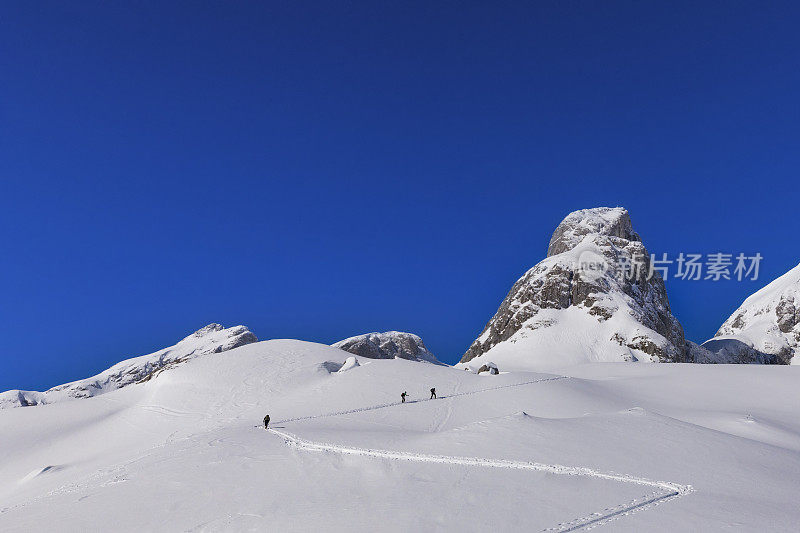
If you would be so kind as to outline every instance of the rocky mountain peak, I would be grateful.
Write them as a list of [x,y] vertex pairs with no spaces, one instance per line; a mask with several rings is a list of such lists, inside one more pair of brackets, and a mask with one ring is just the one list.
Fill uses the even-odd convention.
[[413,333],[393,331],[379,333],[375,332],[364,334],[348,338],[333,344],[331,346],[365,358],[380,359],[392,359],[396,357],[403,359],[438,363],[437,359],[425,346],[421,338]]
[[800,362],[800,281],[800,264],[746,299],[742,304],[721,326],[714,338],[704,343],[703,347],[718,354],[720,362],[730,362],[791,364]]
[[631,220],[628,212],[625,208],[619,207],[612,208],[606,207],[585,209],[572,212],[560,223],[552,235],[549,245],[547,256],[551,257],[573,249],[581,243],[586,236],[607,236],[632,241],[641,241],[639,235],[633,231]]
[[186,338],[197,337],[202,337],[207,335],[211,333],[217,332],[222,330],[225,328],[221,324],[215,323],[211,323],[196,331]]
[[0,393],[0,409],[5,408],[46,404],[66,400],[95,396],[130,385],[147,381],[168,369],[191,359],[204,355],[223,352],[258,341],[257,337],[244,326],[225,328],[219,324],[212,323],[186,337],[174,345],[150,354],[125,360],[92,377],[57,386],[44,392],[14,390]]
[[217,323],[212,323],[198,330],[181,341],[176,346],[187,344],[192,344],[201,343],[205,346],[213,346],[212,352],[217,353],[231,349],[258,341],[257,337],[245,326],[241,325],[227,328]]
[[[528,271],[514,284],[495,315],[463,356],[462,363],[478,358],[494,361],[504,368],[543,368],[589,361],[686,361],[687,348],[682,328],[671,312],[663,280],[657,274],[649,276],[650,257],[639,236],[634,230],[627,209],[602,207],[576,211],[566,216],[553,233],[546,258]],[[624,265],[640,264],[638,268],[624,272]]]

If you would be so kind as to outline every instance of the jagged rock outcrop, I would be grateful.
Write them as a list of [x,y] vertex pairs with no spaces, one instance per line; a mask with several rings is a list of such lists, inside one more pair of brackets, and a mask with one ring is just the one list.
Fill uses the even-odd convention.
[[726,362],[716,353],[711,351],[704,347],[686,339],[686,362],[702,364],[714,364]]
[[331,345],[333,347],[338,348],[358,356],[375,359],[392,359],[396,357],[403,359],[436,363],[440,362],[436,358],[425,346],[421,338],[414,334],[404,332],[390,331],[381,333],[376,332],[364,334],[348,338]]
[[546,257],[551,257],[572,250],[582,242],[585,237],[592,235],[603,235],[629,241],[641,242],[639,235],[633,231],[632,223],[628,213],[624,208],[596,208],[575,211],[569,214],[558,226],[551,237]]
[[477,374],[480,374],[487,371],[490,375],[498,375],[499,371],[498,367],[492,362],[489,362],[484,364],[477,370]]
[[21,407],[45,404],[66,400],[92,397],[133,384],[150,380],[161,372],[190,359],[203,355],[222,352],[258,341],[255,335],[244,326],[225,328],[219,324],[210,324],[188,336],[173,346],[154,353],[122,361],[103,372],[93,377],[57,386],[44,392],[15,390],[0,393],[0,408]]
[[720,328],[714,338],[703,343],[703,347],[715,353],[720,362],[734,363],[789,364],[800,364],[800,283],[800,264],[746,299],[742,304]]
[[649,277],[650,257],[638,234],[634,231],[628,212],[623,208],[596,208],[572,212],[558,225],[550,241],[547,258],[532,268],[515,283],[494,316],[462,357],[462,364],[477,358],[496,361],[505,368],[540,368],[594,361],[641,361],[681,362],[687,359],[687,348],[682,327],[671,312],[663,281],[657,273]]

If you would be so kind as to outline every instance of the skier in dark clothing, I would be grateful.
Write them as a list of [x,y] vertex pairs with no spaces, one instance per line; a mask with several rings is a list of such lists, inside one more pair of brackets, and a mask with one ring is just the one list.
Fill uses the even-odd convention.
[[270,421],[270,416],[267,414],[264,418],[264,425],[265,429],[268,429],[268,425]]
[[437,398],[436,393],[435,387],[430,389],[431,395],[430,399],[435,399]]
[[402,403],[405,403],[407,392],[404,391],[401,395]]

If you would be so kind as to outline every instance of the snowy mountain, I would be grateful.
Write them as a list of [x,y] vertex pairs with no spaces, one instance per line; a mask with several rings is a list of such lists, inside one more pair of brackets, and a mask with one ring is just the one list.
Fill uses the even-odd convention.
[[800,264],[746,299],[738,309],[726,320],[713,338],[706,342],[701,346],[715,353],[721,361],[736,363],[800,364],[800,293]]
[[99,395],[136,383],[147,381],[167,369],[199,356],[214,353],[222,352],[257,341],[257,337],[244,326],[225,328],[219,324],[213,323],[193,333],[174,345],[151,354],[125,360],[98,374],[89,378],[57,386],[44,392],[15,390],[0,393],[0,409],[39,405],[80,398],[86,398]]
[[435,356],[426,348],[421,338],[415,334],[395,331],[379,333],[377,332],[364,334],[348,338],[333,344],[332,346],[362,357],[374,359],[392,359],[396,357],[407,360],[424,361],[434,363],[439,363]]
[[[342,373],[348,353],[328,346],[294,340],[269,340],[232,349],[219,356],[194,357],[161,373],[158,377],[79,401],[63,401],[33,408],[0,410],[0,530],[4,533],[98,531],[323,531],[327,532],[490,531],[612,531],[616,532],[795,531],[800,520],[796,489],[800,484],[800,395],[798,366],[583,364],[554,373],[506,372],[493,376],[400,359],[363,359]],[[273,419],[267,432],[260,423],[267,412]],[[436,387],[439,398],[429,400],[429,388]]]
[[699,345],[689,340],[686,340],[686,362],[701,364],[720,364],[736,362],[737,361],[732,361],[721,354],[710,350],[704,345]]
[[687,347],[682,327],[671,312],[663,281],[657,273],[649,277],[650,257],[638,234],[634,231],[627,209],[606,207],[574,211],[558,225],[550,241],[547,258],[532,268],[515,283],[495,315],[463,356],[461,364],[475,360],[472,365],[494,360],[501,369],[546,369],[584,362],[640,361],[667,362],[687,361]]

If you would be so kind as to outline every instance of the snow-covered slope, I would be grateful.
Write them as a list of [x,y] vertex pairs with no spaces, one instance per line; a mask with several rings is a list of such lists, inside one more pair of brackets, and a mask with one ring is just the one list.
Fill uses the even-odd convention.
[[57,386],[44,392],[15,390],[0,393],[0,409],[40,405],[71,399],[92,397],[136,383],[148,380],[164,370],[198,356],[222,352],[257,341],[257,337],[244,326],[225,328],[219,324],[210,324],[188,336],[176,344],[151,354],[125,360],[98,374],[89,378]]
[[743,362],[785,364],[800,364],[800,293],[800,264],[746,299],[743,303],[720,328],[715,337],[703,344],[704,347],[718,354],[723,362]]
[[[732,365],[674,365],[600,364],[561,369],[557,375],[517,371],[490,377],[401,359],[362,359],[345,373],[338,373],[349,354],[324,345],[276,339],[235,348],[218,357],[198,357],[167,369],[156,378],[83,400],[0,412],[0,531],[218,531],[575,531],[594,526],[611,531],[793,531],[800,520],[795,491],[800,484],[800,422],[798,418],[800,367]],[[272,415],[271,432],[260,426],[265,413]],[[440,399],[428,401],[428,389],[435,386]],[[409,400],[401,405],[399,394],[407,389]]]
[[[657,273],[648,280],[650,257],[638,234],[634,231],[627,210],[618,207],[580,210],[569,214],[554,231],[548,250],[548,257],[535,266],[516,282],[496,313],[462,358],[461,362],[479,366],[484,362],[495,361],[501,369],[546,369],[583,362],[644,361],[687,361],[687,349],[682,328],[671,312],[663,281]],[[639,263],[640,267],[631,267],[627,276],[623,268]]]
[[440,362],[436,358],[425,346],[421,338],[413,333],[390,331],[381,333],[377,332],[364,334],[348,338],[333,344],[332,346],[362,357],[377,359],[392,359],[396,357],[403,359],[436,363]]

